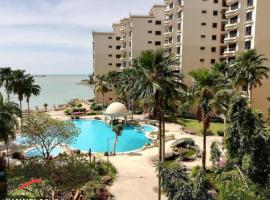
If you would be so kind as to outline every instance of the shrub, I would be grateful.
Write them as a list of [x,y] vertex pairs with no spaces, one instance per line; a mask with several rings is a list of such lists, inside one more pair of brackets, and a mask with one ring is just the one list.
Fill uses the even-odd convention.
[[[94,111],[98,111],[102,110],[102,104],[100,104],[92,103],[90,108]],[[104,107],[105,109],[105,106]]]
[[217,142],[213,142],[211,145],[211,155],[210,159],[212,162],[214,166],[218,166],[217,165],[220,161],[221,152],[220,150]]
[[97,114],[94,112],[89,112],[85,114],[88,116],[92,116]]
[[82,106],[82,104],[80,103],[75,106],[81,108]]
[[15,159],[19,160],[23,159],[23,156],[21,152],[15,152],[12,154],[12,158]]
[[221,130],[217,131],[217,135],[220,136],[222,136],[223,138],[224,134],[224,131],[219,131]]
[[71,112],[69,108],[68,108],[64,110],[64,114],[69,115],[70,115],[70,111]]

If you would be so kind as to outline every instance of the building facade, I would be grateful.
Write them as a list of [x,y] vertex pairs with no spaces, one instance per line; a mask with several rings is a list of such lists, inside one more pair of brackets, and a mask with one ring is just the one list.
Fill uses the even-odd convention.
[[184,80],[186,84],[190,85],[192,80],[188,75],[189,72],[195,69],[209,67],[216,62],[218,62],[223,59],[223,54],[222,49],[224,45],[224,40],[225,32],[224,27],[226,20],[224,15],[226,8],[226,3],[222,0],[165,0],[166,9],[165,10],[165,29],[164,38],[165,42],[164,47],[175,54],[180,64],[178,68],[185,76]]
[[[228,9],[226,12],[227,24],[225,25],[225,29],[227,33],[225,40],[226,46],[227,46],[224,52],[224,55],[228,61],[234,60],[236,55],[239,53],[249,49],[256,49],[259,54],[263,54],[268,60],[266,64],[269,66],[270,54],[270,27],[269,22],[270,18],[270,14],[267,9],[270,8],[270,0],[227,0]],[[262,87],[258,87],[253,91],[252,100],[251,104],[253,108],[260,110],[267,114],[269,105],[267,98],[270,97],[270,79],[265,79],[262,83]]]
[[[132,60],[136,58],[140,53],[141,51],[148,50],[155,50],[163,47],[163,35],[164,29],[163,22],[165,18],[164,12],[165,8],[165,5],[154,5],[150,11],[148,15],[131,15],[127,18],[122,19],[119,23],[113,25],[113,32],[93,32],[93,62],[94,76],[107,74],[110,71],[120,71],[132,65]],[[108,104],[115,100],[115,96],[111,90],[105,95],[105,103]],[[103,95],[96,92],[96,102],[101,103],[103,100]]]

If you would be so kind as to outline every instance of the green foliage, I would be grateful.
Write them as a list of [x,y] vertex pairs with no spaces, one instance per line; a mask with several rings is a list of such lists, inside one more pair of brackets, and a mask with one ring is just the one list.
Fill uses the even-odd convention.
[[[33,179],[43,179],[42,183],[34,184],[24,189],[30,192],[36,198],[46,198],[50,197],[52,190],[55,190],[56,198],[60,199],[63,198],[66,192],[71,192],[72,189],[76,190],[82,187],[87,183],[92,182],[97,182],[101,183],[101,177],[107,174],[106,165],[103,161],[93,162],[89,162],[88,156],[79,155],[75,155],[69,156],[65,154],[51,160],[41,160],[38,158],[33,158],[22,161],[22,164],[10,169],[8,175],[9,193],[12,194],[21,184]],[[115,168],[111,165],[109,165],[109,172],[115,174]]]
[[221,174],[216,177],[216,182],[217,182],[216,186],[219,192],[219,199],[222,200],[236,200],[234,199],[243,200],[252,200],[256,199],[255,197],[255,193],[251,188],[247,188],[245,182],[238,171],[236,170],[232,170],[234,171],[225,172]]
[[94,111],[101,111],[102,109],[102,104],[100,104],[92,103],[90,108]]
[[22,134],[25,139],[24,141],[27,145],[37,147],[38,151],[42,153],[43,157],[47,159],[49,158],[50,154],[54,148],[61,144],[69,144],[79,135],[79,131],[72,122],[68,121],[63,121],[51,118],[47,114],[41,113],[31,114],[26,116],[23,121],[22,128]]
[[211,155],[210,159],[212,162],[214,166],[218,166],[217,165],[220,161],[221,152],[220,150],[217,142],[213,142],[211,145]]
[[169,164],[171,165],[167,166],[164,164],[160,164],[158,167],[158,172],[161,177],[161,185],[163,189],[168,197],[169,200],[193,200],[192,192],[193,188],[192,187],[192,183],[184,169],[175,164]]
[[208,180],[206,178],[205,174],[202,170],[198,169],[194,177],[194,179],[189,178],[188,174],[187,173],[182,167],[175,163],[172,163],[168,164],[161,164],[157,167],[159,175],[161,176],[161,184],[163,189],[168,197],[169,200],[210,200],[213,198],[207,193],[210,188],[210,184]]

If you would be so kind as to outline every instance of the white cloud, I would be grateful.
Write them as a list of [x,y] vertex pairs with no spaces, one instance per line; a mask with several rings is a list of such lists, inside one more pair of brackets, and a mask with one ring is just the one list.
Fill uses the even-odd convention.
[[38,69],[44,73],[73,73],[88,73],[92,65],[91,44],[91,31],[94,30],[98,31],[111,30],[111,24],[118,21],[122,18],[129,15],[129,12],[140,14],[147,13],[154,3],[162,3],[164,0],[0,0],[0,65],[23,66],[32,73],[37,73]]

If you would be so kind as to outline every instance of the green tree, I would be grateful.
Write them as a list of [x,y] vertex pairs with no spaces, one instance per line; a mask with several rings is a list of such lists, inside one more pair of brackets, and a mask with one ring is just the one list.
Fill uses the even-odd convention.
[[219,74],[209,69],[202,68],[202,69],[195,70],[190,72],[189,74],[193,79],[193,84],[191,88],[192,93],[197,101],[197,119],[201,122],[203,123],[203,142],[202,161],[202,165],[204,171],[206,168],[205,164],[206,162],[206,140],[207,132],[210,126],[210,114],[214,109],[213,110],[215,103],[215,95],[216,93],[224,88],[224,83],[222,79]]
[[211,145],[211,155],[210,159],[215,167],[216,167],[219,162],[220,162],[221,152],[220,150],[217,142],[213,142]]
[[117,146],[119,136],[121,136],[123,129],[123,125],[119,124],[116,125],[112,128],[114,129],[112,129],[115,134],[115,140],[113,150],[114,156],[116,152],[116,144]]
[[234,82],[236,87],[237,86],[247,86],[248,88],[249,105],[251,105],[252,101],[252,96],[253,88],[255,88],[262,85],[262,80],[269,77],[268,73],[270,69],[269,68],[266,64],[266,60],[267,60],[263,55],[259,54],[258,54],[256,50],[247,50],[237,56],[235,61],[231,66],[229,70],[229,75]]
[[103,100],[102,106],[102,110],[104,109],[105,99],[104,100],[105,94],[106,93],[109,91],[108,84],[106,81],[106,77],[104,75],[102,76],[97,75],[95,78],[95,92],[98,92],[96,93],[100,92],[102,95],[103,99],[102,102]]
[[[24,188],[24,191],[28,192],[36,198],[43,199],[65,199],[69,194],[70,196],[72,189],[77,190],[83,187],[86,183],[93,182],[97,182],[101,183],[101,177],[106,175],[106,165],[103,161],[93,162],[89,162],[88,156],[80,155],[73,155],[71,156],[64,154],[50,160],[41,160],[38,158],[34,158],[23,160],[21,164],[9,170],[8,175],[9,194],[12,198],[12,195],[17,189],[22,184],[31,180],[36,179],[40,179],[43,181],[40,183],[32,184],[31,186]],[[115,168],[110,165],[110,171],[115,174]]]
[[61,121],[56,119],[50,118],[47,114],[41,113],[31,114],[26,116],[23,121],[22,128],[22,134],[25,139],[24,142],[30,146],[34,146],[42,155],[44,159],[49,159],[51,153],[53,149],[62,144],[69,144],[79,135],[79,131],[72,122],[68,121]]
[[24,94],[26,98],[26,100],[28,107],[28,112],[30,112],[30,107],[29,105],[30,99],[32,95],[37,96],[40,94],[41,87],[39,85],[35,84],[35,80],[33,76],[30,76],[26,79],[25,84],[25,94]]
[[14,78],[12,83],[12,87],[13,91],[18,97],[19,103],[20,101],[20,108],[22,112],[22,104],[23,98],[26,94],[27,90],[26,83],[27,85],[27,80],[30,76],[29,74],[25,74],[25,70],[16,70],[12,72],[14,73],[13,74]]
[[13,76],[13,72],[10,67],[6,67],[4,68],[0,68],[0,87],[3,86],[4,86],[7,96],[9,102],[10,100],[10,95],[12,92],[12,88]]
[[[164,161],[165,153],[165,125],[164,120],[165,108],[165,104],[168,98],[177,100],[186,87],[181,81],[182,77],[179,73],[175,73],[169,68],[178,64],[176,60],[174,59],[172,54],[169,54],[161,49],[155,51],[150,50],[142,52],[133,62],[133,67],[135,71],[135,81],[131,84],[130,93],[131,99],[135,100],[139,100],[147,109],[159,122],[159,161]],[[159,186],[158,195],[159,193],[158,199],[162,198],[161,197],[161,191]],[[160,182],[160,176],[159,179]]]
[[18,109],[18,105],[12,102],[5,102],[1,94],[0,95],[0,141],[4,141],[6,145],[7,155],[7,159],[8,157],[8,149],[9,140],[15,138],[15,131],[18,126],[17,117],[19,117],[21,116],[21,112],[19,108]]

